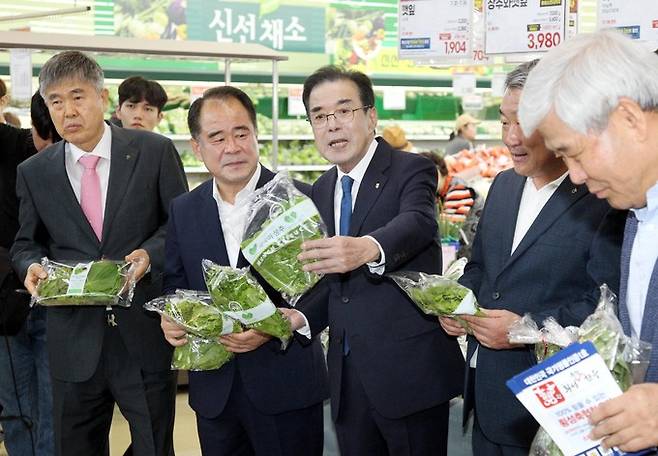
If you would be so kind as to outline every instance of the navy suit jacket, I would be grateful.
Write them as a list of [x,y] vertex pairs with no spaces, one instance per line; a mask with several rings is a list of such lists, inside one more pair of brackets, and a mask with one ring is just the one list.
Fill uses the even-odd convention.
[[[307,407],[323,401],[328,395],[325,360],[318,338],[303,345],[299,343],[300,337],[294,339],[285,351],[280,350],[280,342],[274,338],[254,351],[236,355],[234,359],[217,370],[194,372],[189,373],[189,399],[191,407],[199,414],[207,418],[214,418],[222,412],[229,396],[235,375],[240,375],[247,395],[255,407],[263,414],[277,414]],[[201,260],[205,258],[221,265],[230,265],[227,253],[216,202],[212,196],[214,182],[211,178],[189,193],[181,196],[172,202],[165,246],[165,264],[164,289],[166,293],[179,289],[207,290],[203,276]],[[281,297],[252,269],[254,274],[277,307],[288,306]],[[262,166],[261,176],[256,187],[261,187],[274,177],[274,173]],[[250,266],[240,252],[238,267]]]
[[[481,306],[488,309],[505,309],[522,316],[529,312],[540,327],[546,317],[553,316],[562,326],[579,325],[595,308],[598,301],[600,284],[607,283],[615,293],[619,288],[619,262],[625,212],[611,209],[605,200],[599,200],[582,185],[576,187],[567,177],[545,205],[514,252],[510,255],[520,202],[526,178],[508,170],[499,174],[491,186],[475,237],[471,259],[460,282],[474,291]],[[479,345],[475,379],[471,378],[468,367],[464,410],[466,416],[474,404],[481,429],[488,439],[502,445],[529,447],[538,427],[536,422],[504,384],[510,378],[537,363],[532,346],[505,350],[492,350]],[[471,337],[468,344],[467,361],[471,358],[478,342]]]
[[[312,292],[317,295],[296,306],[306,314],[314,334],[329,325],[330,339],[328,358],[332,412],[335,420],[339,412],[344,333],[349,338],[350,354],[357,367],[359,377],[371,403],[385,417],[395,419],[438,405],[460,394],[462,390],[463,358],[455,338],[447,336],[441,329],[436,318],[424,315],[391,280],[374,275],[365,266],[344,274],[331,274],[324,277]],[[350,225],[350,236],[370,235],[379,242],[385,254],[385,273],[406,269],[440,274],[442,260],[435,215],[434,194],[437,182],[436,169],[429,160],[413,154],[393,150],[386,142],[378,139],[379,143],[358,190]],[[322,175],[313,186],[312,195],[331,236],[335,235],[334,216],[334,191],[338,172],[335,167]]]

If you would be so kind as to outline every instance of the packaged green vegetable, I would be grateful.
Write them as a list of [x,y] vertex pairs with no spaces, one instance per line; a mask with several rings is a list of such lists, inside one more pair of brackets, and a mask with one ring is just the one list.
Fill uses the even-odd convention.
[[48,275],[37,284],[37,294],[33,299],[33,304],[38,304],[44,306],[87,306],[91,305],[106,306],[110,305],[130,306],[134,290],[135,283],[132,272],[132,265],[125,262],[102,260],[87,262],[56,262],[43,257],[41,264]]
[[214,305],[226,315],[235,320],[240,322],[244,327],[257,330],[281,340],[284,349],[292,335],[290,323],[276,308],[262,287],[250,273],[249,268],[237,269],[231,267],[218,265],[205,258],[202,263],[206,284]]
[[252,197],[241,248],[243,255],[260,275],[276,290],[280,292],[289,304],[294,306],[300,297],[320,280],[321,275],[303,271],[303,264],[296,258],[301,252],[301,244],[305,241],[326,238],[326,229],[318,211],[312,200],[297,190],[292,181],[284,174],[279,173],[269,182],[255,192]]
[[189,290],[176,290],[175,294],[159,297],[144,304],[145,309],[156,312],[167,317],[181,326],[188,332],[202,338],[215,339],[220,336],[237,332],[241,332],[241,325],[223,313],[213,305],[211,297],[208,293]]
[[216,340],[200,338],[191,334],[187,334],[187,343],[174,349],[171,366],[172,369],[181,369],[193,371],[202,371],[218,369],[232,359],[234,355],[230,352],[220,343]]
[[425,314],[440,316],[449,316],[468,315],[485,316],[480,310],[472,291],[458,283],[457,279],[463,274],[463,269],[467,261],[464,257],[452,264],[443,276],[413,271],[405,271],[387,274],[409,297]]

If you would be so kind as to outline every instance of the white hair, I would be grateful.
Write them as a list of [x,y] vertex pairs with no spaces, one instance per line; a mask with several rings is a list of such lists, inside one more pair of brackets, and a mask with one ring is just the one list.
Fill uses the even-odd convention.
[[530,73],[521,96],[519,106],[520,123],[525,136],[531,135],[552,109],[559,119],[571,128],[583,134],[590,131],[599,132],[607,127],[609,114],[617,107],[620,97],[632,98],[645,111],[657,110],[658,104],[658,57],[643,44],[632,40],[615,31],[608,30],[590,34],[579,35],[565,42],[545,55]]

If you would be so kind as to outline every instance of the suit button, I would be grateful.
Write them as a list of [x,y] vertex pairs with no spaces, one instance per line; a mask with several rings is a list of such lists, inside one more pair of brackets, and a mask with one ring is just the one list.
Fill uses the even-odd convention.
[[347,303],[349,302],[349,298],[344,296],[345,297],[341,297],[343,298],[341,299],[343,303]]
[[492,298],[495,300],[498,300],[500,297],[500,293],[496,291],[492,294]]

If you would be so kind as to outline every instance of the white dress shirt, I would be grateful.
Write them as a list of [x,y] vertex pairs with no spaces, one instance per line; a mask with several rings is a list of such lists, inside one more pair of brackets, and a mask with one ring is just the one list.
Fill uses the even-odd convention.
[[240,245],[243,238],[246,221],[249,209],[249,201],[251,196],[254,192],[261,175],[261,165],[258,164],[255,172],[244,188],[239,191],[236,196],[233,204],[226,202],[222,199],[218,189],[218,184],[214,180],[213,191],[213,197],[217,204],[220,223],[224,236],[224,240],[230,266],[236,268],[240,251]]
[[512,255],[543,208],[556,190],[568,175],[568,172],[537,190],[532,177],[527,177],[519,207],[511,253]]
[[[513,242],[510,255],[512,255],[543,208],[548,201],[567,176],[568,171],[555,180],[538,189],[535,185],[531,177],[526,178],[526,182],[523,191],[518,211]],[[479,345],[469,360],[469,364],[471,368],[476,368],[478,351]]]
[[[361,183],[375,153],[378,144],[377,140],[373,140],[364,156],[354,168],[348,173],[344,173],[337,166],[337,178],[334,193],[334,223],[336,234],[338,234],[340,225],[340,219],[341,201],[343,195],[341,181],[342,177],[346,175],[353,179],[351,192],[352,202],[352,211],[353,211]],[[366,263],[371,273],[382,275],[385,269],[385,255],[381,246],[377,240],[371,236],[363,236],[375,242],[380,252],[380,261]]]
[[78,162],[81,157],[88,154],[101,157],[96,166],[96,172],[100,178],[101,196],[101,203],[102,213],[105,214],[105,209],[107,197],[110,169],[111,153],[112,135],[110,126],[104,122],[104,131],[103,135],[98,143],[91,152],[86,152],[74,145],[68,142],[65,143],[65,166],[68,178],[77,200],[80,202],[81,194],[81,184],[84,168],[82,164]]
[[637,209],[632,209],[638,221],[637,233],[632,245],[626,300],[631,326],[632,335],[639,338],[641,331],[643,317],[649,285],[658,255],[658,182],[647,193],[647,206]]

